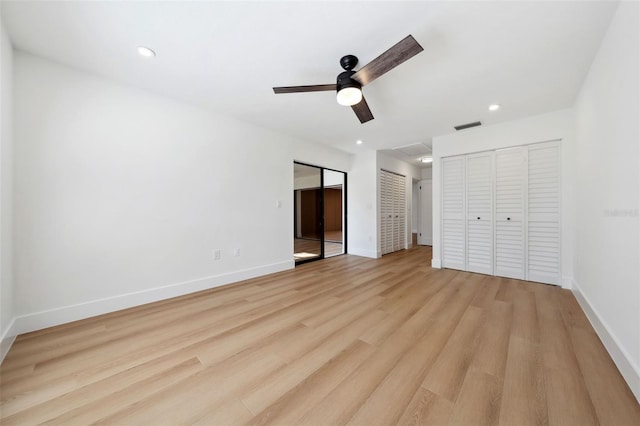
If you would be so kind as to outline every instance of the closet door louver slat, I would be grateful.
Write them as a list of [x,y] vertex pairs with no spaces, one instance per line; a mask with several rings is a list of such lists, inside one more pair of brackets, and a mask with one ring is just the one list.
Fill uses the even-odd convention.
[[559,285],[561,282],[559,261],[561,256],[560,245],[560,170],[559,165],[560,145],[556,142],[529,146],[528,159],[528,226],[527,233],[528,255],[527,280]]
[[465,217],[465,157],[451,157],[442,160],[442,239],[443,243],[442,258],[442,266],[448,268],[466,270],[466,263],[465,256],[466,252]]
[[495,275],[512,278],[525,279],[525,241],[524,226],[526,167],[525,147],[507,149],[496,151],[496,166],[495,189],[496,193],[495,212]]
[[493,153],[483,153],[467,156],[466,163],[466,204],[467,210],[466,271],[488,274],[493,274],[493,183],[492,179],[493,161]]

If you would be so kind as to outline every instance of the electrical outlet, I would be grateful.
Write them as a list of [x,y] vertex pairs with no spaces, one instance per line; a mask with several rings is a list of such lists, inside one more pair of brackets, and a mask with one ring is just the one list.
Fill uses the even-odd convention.
[[236,257],[240,256],[240,248],[235,248],[234,251],[234,256]]
[[213,259],[216,260],[220,260],[221,258],[221,251],[220,249],[217,249],[213,250]]

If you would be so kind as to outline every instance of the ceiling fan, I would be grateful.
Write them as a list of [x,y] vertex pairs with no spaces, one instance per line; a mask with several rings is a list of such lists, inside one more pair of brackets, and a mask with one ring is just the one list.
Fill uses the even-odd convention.
[[337,91],[337,103],[346,106],[351,106],[361,123],[368,122],[374,118],[365,99],[362,94],[361,88],[421,52],[423,48],[413,37],[409,35],[373,60],[358,71],[353,70],[359,61],[355,55],[344,55],[340,60],[340,64],[345,71],[339,74],[335,84],[329,84],[298,86],[278,87],[273,88],[275,94],[326,91]]

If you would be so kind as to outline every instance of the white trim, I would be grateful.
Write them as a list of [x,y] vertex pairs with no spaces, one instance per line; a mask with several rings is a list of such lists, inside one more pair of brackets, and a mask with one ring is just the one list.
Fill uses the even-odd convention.
[[249,279],[294,268],[294,260],[282,262],[198,279],[156,288],[106,298],[25,315],[15,318],[14,333],[17,335],[103,314],[188,294],[229,284]]
[[348,250],[348,254],[353,255],[371,258],[375,259],[381,257],[380,252],[376,251],[349,247]]
[[563,289],[572,290],[573,288],[573,277],[567,276],[563,276],[561,280],[561,285]]
[[431,261],[431,267],[434,268],[441,269],[442,267],[441,259],[437,259],[433,258]]
[[640,369],[634,363],[630,355],[628,354],[602,318],[597,312],[587,298],[581,291],[575,279],[572,284],[573,288],[572,290],[577,300],[606,349],[636,398],[640,403]]
[[15,340],[17,333],[15,333],[15,324],[16,320],[14,317],[11,322],[5,331],[0,341],[0,364],[1,364],[12,345]]

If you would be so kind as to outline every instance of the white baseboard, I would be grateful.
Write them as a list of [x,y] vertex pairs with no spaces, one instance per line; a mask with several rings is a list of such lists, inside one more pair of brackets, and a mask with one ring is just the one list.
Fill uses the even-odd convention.
[[0,364],[1,364],[16,338],[15,327],[15,318],[13,318],[4,333],[1,337],[0,344]]
[[561,287],[564,289],[571,290],[573,287],[573,277],[571,277],[563,276],[561,280]]
[[572,291],[581,307],[611,357],[636,398],[640,403],[640,370],[626,351],[621,345],[606,323],[593,307],[588,298],[582,292],[577,282],[573,279],[572,286]]
[[434,268],[440,269],[442,268],[441,259],[437,259],[433,258],[431,261],[431,267]]
[[213,288],[256,277],[291,269],[295,266],[294,261],[287,261],[198,279],[146,290],[87,302],[29,314],[15,318],[13,330],[14,336],[25,333],[120,310]]
[[348,248],[348,253],[354,255],[371,258],[377,258],[380,256],[378,256],[376,251],[369,250],[356,248]]

